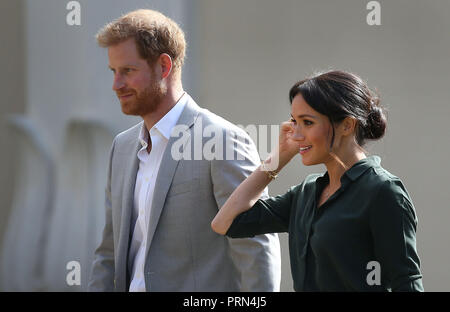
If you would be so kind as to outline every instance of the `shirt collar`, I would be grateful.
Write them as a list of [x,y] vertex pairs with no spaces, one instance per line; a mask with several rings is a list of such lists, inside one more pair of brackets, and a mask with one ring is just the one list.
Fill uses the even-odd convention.
[[348,177],[350,180],[354,181],[360,177],[365,171],[373,167],[379,167],[381,162],[381,160],[379,156],[373,155],[360,160],[360,161],[356,162],[353,166],[344,173],[344,175]]
[[[355,181],[366,171],[371,168],[376,167],[380,167],[381,160],[379,156],[373,155],[365,158],[357,162],[350,168],[345,172],[341,178],[341,184],[343,185],[349,182],[344,180],[347,178],[351,181]],[[326,185],[329,181],[328,171],[318,178],[317,182],[321,184]]]
[[139,140],[142,146],[145,147],[147,146],[148,136],[152,134],[156,130],[169,141],[171,134],[173,128],[176,124],[186,104],[188,100],[188,96],[186,92],[185,92],[172,109],[161,118],[150,130],[151,131],[146,131],[145,123],[142,123],[141,130],[139,134]]
[[147,147],[147,143],[149,134],[147,130],[146,129],[145,124],[143,121],[142,124],[139,134],[139,136],[138,137],[142,147],[146,148]]

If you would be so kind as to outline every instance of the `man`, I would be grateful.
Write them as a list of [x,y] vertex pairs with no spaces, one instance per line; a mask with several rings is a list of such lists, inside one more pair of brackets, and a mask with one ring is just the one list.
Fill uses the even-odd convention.
[[[104,27],[97,35],[99,45],[108,49],[109,66],[114,75],[113,88],[119,98],[124,114],[142,116],[143,122],[119,134],[114,140],[111,151],[105,203],[106,221],[101,244],[97,247],[88,289],[95,291],[278,291],[281,277],[279,241],[276,235],[257,236],[251,239],[229,240],[213,232],[210,227],[210,222],[231,193],[257,166],[259,158],[254,145],[242,130],[209,111],[200,108],[182,88],[181,73],[185,52],[184,34],[177,24],[159,12],[148,10],[138,10],[129,13]],[[232,150],[235,158],[231,160],[220,157],[210,160],[189,157],[199,152],[199,138],[201,151],[206,142],[203,137],[198,138],[198,133],[212,125],[215,129],[232,138],[223,150]],[[182,129],[182,137],[190,139],[182,146],[184,157],[178,157],[176,146],[180,146],[180,139],[170,135],[175,128]]]

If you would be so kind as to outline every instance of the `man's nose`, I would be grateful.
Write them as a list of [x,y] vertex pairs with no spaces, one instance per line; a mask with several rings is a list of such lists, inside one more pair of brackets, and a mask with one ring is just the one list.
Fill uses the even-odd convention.
[[112,87],[113,91],[115,91],[119,90],[125,86],[125,84],[121,76],[117,74],[114,77],[113,85]]

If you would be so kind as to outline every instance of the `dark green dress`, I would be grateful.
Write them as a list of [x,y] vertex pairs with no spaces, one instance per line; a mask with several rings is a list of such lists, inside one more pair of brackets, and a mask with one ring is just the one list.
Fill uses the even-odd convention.
[[234,221],[226,235],[235,238],[250,237],[265,233],[285,232],[289,233],[289,245],[291,268],[295,291],[423,291],[420,263],[416,248],[416,235],[417,219],[414,207],[408,193],[399,178],[391,174],[380,166],[380,157],[371,156],[358,162],[345,172],[341,179],[341,186],[322,206],[317,207],[321,192],[329,180],[328,173],[310,175],[299,185],[290,188],[286,194],[258,201],[251,209],[239,215]]

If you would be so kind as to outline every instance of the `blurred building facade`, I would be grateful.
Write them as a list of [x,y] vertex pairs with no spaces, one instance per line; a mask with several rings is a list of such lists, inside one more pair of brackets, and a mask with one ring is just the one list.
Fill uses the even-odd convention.
[[[279,124],[289,117],[288,90],[293,83],[317,70],[340,69],[353,71],[368,80],[369,85],[377,88],[388,111],[388,130],[384,140],[369,146],[369,151],[382,157],[382,165],[404,181],[413,199],[419,219],[417,238],[426,290],[449,291],[450,271],[446,266],[450,261],[450,251],[447,244],[450,194],[445,188],[450,175],[446,162],[450,155],[446,125],[450,110],[447,93],[450,69],[450,19],[450,2],[442,0],[427,3],[416,0],[381,1],[381,26],[367,25],[367,1],[353,0],[336,1],[260,0],[188,0],[126,1],[113,0],[95,1],[81,0],[81,25],[69,26],[66,21],[69,1],[53,0],[0,1],[1,27],[1,41],[10,43],[0,49],[0,59],[4,73],[0,78],[1,103],[0,160],[0,284],[1,290],[44,291],[48,290],[75,291],[85,290],[94,248],[99,242],[103,224],[103,198],[109,149],[113,136],[140,120],[122,115],[119,104],[111,89],[112,77],[107,67],[106,50],[97,47],[94,36],[101,26],[124,13],[141,7],[160,10],[178,22],[185,31],[188,44],[187,57],[183,75],[184,87],[199,104],[237,124]],[[325,168],[317,166],[305,168],[296,157],[270,186],[271,195],[281,194],[312,172],[323,172]],[[282,291],[292,291],[286,235],[281,235],[283,254]],[[69,261],[78,261],[81,266],[81,286],[69,286],[66,281]]]

